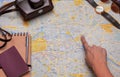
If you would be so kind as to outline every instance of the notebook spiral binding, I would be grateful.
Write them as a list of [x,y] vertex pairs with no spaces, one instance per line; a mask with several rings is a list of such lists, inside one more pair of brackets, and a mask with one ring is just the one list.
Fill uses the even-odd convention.
[[22,32],[18,33],[11,33],[12,36],[25,36],[29,33],[27,32]]

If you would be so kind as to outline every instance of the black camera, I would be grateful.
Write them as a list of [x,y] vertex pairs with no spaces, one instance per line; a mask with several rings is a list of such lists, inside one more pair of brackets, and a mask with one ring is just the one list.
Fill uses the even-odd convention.
[[20,12],[22,15],[24,19],[25,20],[29,20],[33,18],[46,13],[52,10],[53,9],[53,5],[51,0],[16,0],[15,4],[16,2],[16,7]]

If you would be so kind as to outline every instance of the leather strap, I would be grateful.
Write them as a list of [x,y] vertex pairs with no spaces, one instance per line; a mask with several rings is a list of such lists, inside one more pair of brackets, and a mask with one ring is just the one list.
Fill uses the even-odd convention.
[[[117,20],[114,19],[111,15],[104,11],[101,13],[101,15],[114,25],[116,27],[119,29],[120,29],[120,25]],[[91,4],[93,8],[95,8],[99,5],[93,0],[87,0],[88,2],[89,4],[90,2],[90,6]]]
[[0,41],[4,42],[2,46],[0,46],[0,49],[4,47],[5,47],[5,46],[7,43],[6,39],[7,39],[5,35],[6,34],[2,34],[4,33],[0,30],[1,35],[5,38],[3,39],[4,38],[0,38]]
[[6,13],[13,12],[14,11],[18,11],[18,9],[9,9],[11,10],[6,10],[0,13],[0,16]]
[[119,29],[120,29],[120,24],[110,15],[104,11],[104,13],[103,11],[101,15],[109,21],[116,27]]
[[91,0],[87,0],[90,4],[92,7],[96,8],[98,5],[95,1]]
[[[0,31],[1,35],[5,38],[0,38],[0,42],[1,41],[4,43],[1,47],[0,45],[0,49],[4,47],[5,47],[5,46],[7,43],[8,42],[12,39],[12,35],[8,32],[4,30],[1,28],[0,27]],[[9,38],[7,38],[8,35]]]
[[[16,2],[15,1],[11,2],[1,7],[0,7],[0,15],[1,15],[8,12],[10,12],[15,10],[17,10],[15,9],[13,10],[13,9],[7,11],[7,9],[15,5]],[[6,11],[7,11],[7,12]]]
[[[5,46],[7,43],[8,42],[12,39],[12,35],[8,32],[1,28],[0,27],[0,32],[3,38],[0,38],[0,41],[4,42],[3,43],[3,44],[1,47],[0,45],[0,49],[4,47],[5,47]],[[4,14],[10,12],[18,10],[16,9],[9,9],[9,10],[7,9],[15,5],[15,1],[14,1],[12,2],[11,2],[1,7],[0,8],[0,16]],[[7,38],[8,35],[9,38]]]

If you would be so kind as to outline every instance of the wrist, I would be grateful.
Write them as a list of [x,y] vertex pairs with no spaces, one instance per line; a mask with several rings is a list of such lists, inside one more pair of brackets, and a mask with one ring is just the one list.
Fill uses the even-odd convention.
[[[109,69],[108,68],[107,64],[105,63],[101,64],[99,64],[92,67],[93,70],[97,77],[113,77]],[[98,67],[98,65],[99,65],[99,66]]]
[[105,69],[104,70],[107,69],[108,69],[106,61],[100,61],[96,62],[97,61],[93,62],[92,67],[93,71],[99,70],[103,69],[101,70]]

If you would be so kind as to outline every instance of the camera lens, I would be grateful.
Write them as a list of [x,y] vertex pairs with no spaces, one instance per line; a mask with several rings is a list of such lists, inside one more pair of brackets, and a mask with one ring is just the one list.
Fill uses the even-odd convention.
[[35,9],[40,7],[44,4],[44,0],[29,0],[29,2],[31,6],[31,7]]

